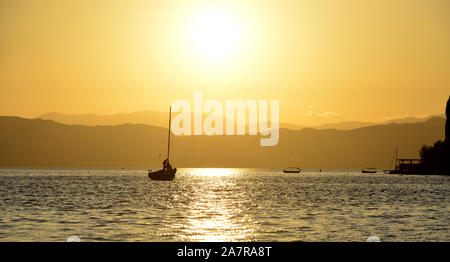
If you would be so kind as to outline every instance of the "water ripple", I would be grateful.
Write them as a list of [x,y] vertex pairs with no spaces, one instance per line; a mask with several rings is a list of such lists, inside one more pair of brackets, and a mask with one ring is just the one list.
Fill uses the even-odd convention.
[[144,169],[0,169],[0,195],[3,200],[0,204],[0,241],[65,241],[69,235],[77,235],[83,241],[365,241],[369,235],[376,235],[384,241],[450,241],[450,203],[449,198],[450,176],[401,176],[380,174],[364,175],[357,172],[303,172],[299,174],[282,174],[279,170],[245,169],[181,169],[173,182],[149,181]]

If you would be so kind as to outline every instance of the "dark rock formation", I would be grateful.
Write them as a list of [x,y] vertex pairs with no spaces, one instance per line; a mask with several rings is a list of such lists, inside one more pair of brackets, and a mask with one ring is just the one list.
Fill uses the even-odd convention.
[[435,145],[431,146],[423,145],[419,152],[421,158],[422,166],[424,173],[437,174],[443,174],[450,175],[450,96],[446,104],[446,114],[445,137],[444,141],[439,140],[433,144]]
[[450,95],[448,101],[447,99],[446,110],[446,117],[445,134],[445,142],[448,144],[450,144]]

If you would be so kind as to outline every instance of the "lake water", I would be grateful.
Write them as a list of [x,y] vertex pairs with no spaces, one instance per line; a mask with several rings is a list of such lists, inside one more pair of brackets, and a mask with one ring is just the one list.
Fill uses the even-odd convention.
[[179,169],[176,179],[170,182],[149,180],[145,169],[4,169],[0,170],[0,241],[65,241],[69,236],[76,235],[83,241],[365,241],[370,236],[377,236],[383,241],[450,241],[450,176],[405,176],[382,174],[364,174],[354,171],[332,171],[320,172],[306,171],[299,174],[283,174],[281,170],[257,169]]

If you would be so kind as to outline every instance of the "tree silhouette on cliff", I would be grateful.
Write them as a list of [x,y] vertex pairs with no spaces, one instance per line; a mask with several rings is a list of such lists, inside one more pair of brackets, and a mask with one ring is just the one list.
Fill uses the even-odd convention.
[[450,96],[446,104],[446,114],[445,137],[444,141],[438,140],[440,141],[435,142],[433,146],[429,146],[425,145],[419,151],[422,163],[423,171],[427,173],[445,174],[450,175],[450,112]]
[[450,144],[450,95],[448,101],[447,99],[446,110],[446,117],[445,134],[445,142],[448,144]]

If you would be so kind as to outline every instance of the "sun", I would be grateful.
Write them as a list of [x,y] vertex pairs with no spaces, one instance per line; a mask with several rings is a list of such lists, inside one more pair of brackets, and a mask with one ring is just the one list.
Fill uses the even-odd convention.
[[234,55],[238,46],[240,38],[240,33],[237,19],[230,14],[220,10],[209,11],[201,14],[195,19],[195,21],[192,34],[194,47],[199,55],[204,58],[211,61],[222,61],[228,59]]

